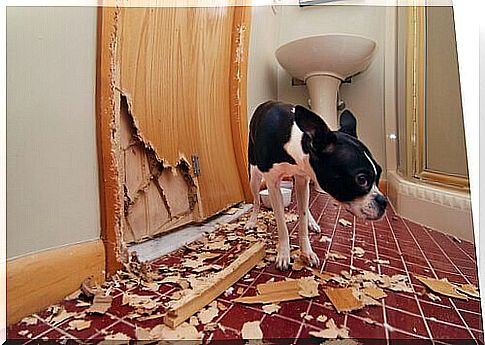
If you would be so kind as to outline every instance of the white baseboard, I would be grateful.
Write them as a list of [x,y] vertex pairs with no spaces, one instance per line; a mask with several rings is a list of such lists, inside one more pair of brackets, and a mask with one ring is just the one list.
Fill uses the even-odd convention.
[[439,231],[444,232],[462,239],[473,242],[474,240],[471,210],[471,201],[469,193],[423,183],[414,182],[403,178],[395,170],[388,172],[388,196],[396,210],[397,213],[404,217]]

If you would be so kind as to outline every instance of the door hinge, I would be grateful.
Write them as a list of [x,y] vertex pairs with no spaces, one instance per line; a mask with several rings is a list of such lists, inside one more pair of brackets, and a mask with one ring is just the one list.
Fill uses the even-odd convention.
[[192,159],[193,169],[194,176],[200,176],[200,166],[199,159],[198,155],[194,155],[196,154],[192,155]]

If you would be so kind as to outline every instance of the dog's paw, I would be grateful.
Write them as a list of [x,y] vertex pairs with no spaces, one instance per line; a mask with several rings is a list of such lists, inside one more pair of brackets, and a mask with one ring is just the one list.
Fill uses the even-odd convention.
[[312,222],[310,219],[309,224],[309,230],[314,233],[320,233],[321,231],[321,229],[319,225],[313,220]]
[[304,252],[302,252],[300,256],[303,261],[309,264],[310,267],[318,267],[320,263],[320,261],[316,253],[311,250],[310,251]]
[[249,219],[246,223],[244,227],[245,230],[249,230],[257,228],[256,227],[256,221],[251,219]]
[[284,271],[288,270],[288,269],[290,265],[290,254],[289,252],[285,253],[278,253],[278,254],[276,258],[276,262],[275,264],[277,269]]

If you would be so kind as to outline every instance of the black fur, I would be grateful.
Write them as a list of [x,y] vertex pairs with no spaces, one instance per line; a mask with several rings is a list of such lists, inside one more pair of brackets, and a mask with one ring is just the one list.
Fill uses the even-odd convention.
[[[273,164],[285,162],[291,164],[296,164],[293,158],[285,151],[284,146],[290,139],[292,126],[295,122],[303,133],[302,142],[303,151],[309,155],[311,164],[319,185],[337,200],[347,202],[354,200],[369,193],[374,183],[378,185],[382,169],[372,157],[371,153],[364,144],[357,139],[356,120],[352,113],[347,110],[343,112],[340,119],[341,127],[340,131],[331,131],[320,116],[301,106],[295,106],[295,113],[292,112],[293,105],[272,101],[268,101],[257,108],[250,122],[249,155],[250,164],[257,166],[262,173],[267,172],[272,168]],[[377,171],[376,173],[371,163],[364,153],[372,160]],[[358,184],[364,180],[365,184]]]
[[250,122],[250,132],[248,152],[250,165],[256,165],[261,172],[268,172],[275,163],[284,163],[297,164],[294,160],[284,149],[284,145],[289,141],[291,134],[291,128],[294,122],[294,114],[291,112],[292,106],[281,102],[271,101],[267,101],[257,107]]

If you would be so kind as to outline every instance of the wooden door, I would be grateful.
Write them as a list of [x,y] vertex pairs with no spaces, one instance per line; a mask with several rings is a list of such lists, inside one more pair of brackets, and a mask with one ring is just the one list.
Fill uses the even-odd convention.
[[[110,34],[109,44],[103,44],[111,58],[111,88],[115,127],[114,140],[117,177],[123,201],[119,209],[121,239],[126,243],[138,241],[193,221],[203,220],[248,197],[247,164],[246,150],[247,124],[245,109],[245,82],[248,28],[248,9],[235,7],[179,8],[124,8],[103,10],[104,31],[100,35],[106,40]],[[112,21],[106,21],[109,13]],[[195,169],[195,157],[199,170]],[[115,28],[109,28],[110,22]]]

